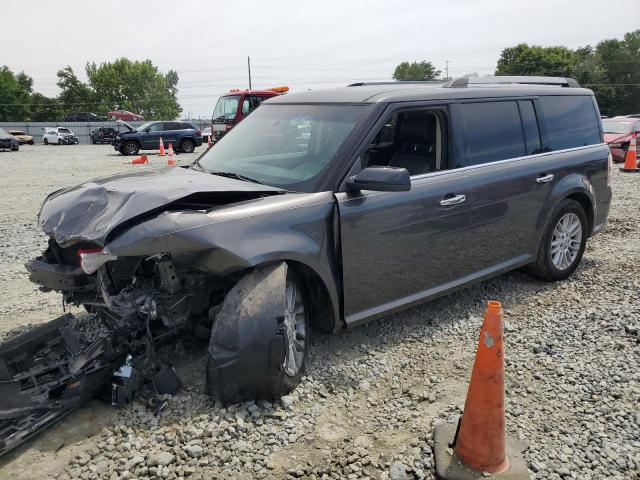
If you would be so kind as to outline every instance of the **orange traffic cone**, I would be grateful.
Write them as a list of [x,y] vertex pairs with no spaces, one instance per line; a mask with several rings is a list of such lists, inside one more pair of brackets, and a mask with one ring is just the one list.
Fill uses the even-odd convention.
[[637,150],[636,139],[637,135],[634,134],[631,140],[625,157],[625,161],[624,166],[620,168],[621,171],[628,172],[636,172],[640,169],[638,167]]
[[148,160],[147,156],[143,154],[140,157],[133,159],[129,162],[125,162],[124,164],[131,164],[135,165],[142,164],[148,164]]
[[208,134],[207,143],[209,149],[213,144],[212,141],[212,135],[210,134],[209,136]]
[[458,480],[477,477],[469,477],[469,471],[475,471],[480,477],[484,471],[492,474],[495,478],[528,479],[529,475],[524,461],[520,453],[523,448],[515,448],[515,442],[505,436],[504,389],[504,353],[502,329],[502,308],[500,302],[489,301],[485,314],[463,414],[456,429],[455,425],[443,424],[437,425],[434,432],[434,448],[437,479]]
[[174,154],[173,150],[172,145],[173,144],[169,143],[168,151],[167,166],[176,166],[177,163],[175,157],[174,159]]
[[165,154],[165,150],[163,142],[162,137],[160,137],[159,142],[159,156],[164,156]]

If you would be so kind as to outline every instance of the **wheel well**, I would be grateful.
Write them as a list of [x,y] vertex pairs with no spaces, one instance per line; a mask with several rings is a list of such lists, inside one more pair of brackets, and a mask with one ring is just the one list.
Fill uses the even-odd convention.
[[325,333],[329,333],[334,331],[336,321],[329,292],[325,284],[319,275],[311,268],[301,263],[293,261],[287,261],[288,266],[295,270],[296,274],[302,278],[305,283],[304,287],[309,298],[310,318],[310,323],[313,328]]
[[593,229],[594,217],[594,213],[593,206],[590,199],[586,194],[577,192],[570,195],[566,198],[574,200],[581,204],[585,211],[587,217],[588,225],[588,232],[590,236]]

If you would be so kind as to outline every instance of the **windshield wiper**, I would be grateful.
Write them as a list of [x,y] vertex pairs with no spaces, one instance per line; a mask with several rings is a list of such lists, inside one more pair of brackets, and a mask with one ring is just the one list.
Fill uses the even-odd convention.
[[250,177],[232,172],[215,171],[211,171],[207,173],[219,176],[229,178],[245,181],[260,184],[264,184],[257,180]]

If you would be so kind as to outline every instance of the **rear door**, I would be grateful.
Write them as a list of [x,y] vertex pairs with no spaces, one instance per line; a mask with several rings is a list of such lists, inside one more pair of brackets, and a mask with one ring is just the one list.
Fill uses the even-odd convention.
[[532,100],[507,99],[494,101],[482,100],[457,104],[453,109],[456,123],[463,136],[462,154],[456,168],[467,171],[473,181],[472,208],[471,212],[473,240],[468,246],[474,253],[477,272],[490,273],[494,270],[528,260],[533,253],[537,219],[553,184],[554,176],[548,168],[545,156],[541,156],[542,146],[535,105]]

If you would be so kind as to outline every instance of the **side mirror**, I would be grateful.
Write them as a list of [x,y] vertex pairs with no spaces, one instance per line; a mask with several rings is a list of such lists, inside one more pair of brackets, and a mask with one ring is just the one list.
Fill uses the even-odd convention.
[[409,174],[407,170],[402,168],[379,166],[373,166],[364,169],[358,174],[347,179],[347,186],[352,190],[392,191],[408,191],[412,188]]
[[146,133],[148,133],[152,130],[150,128],[146,128],[144,131]]

